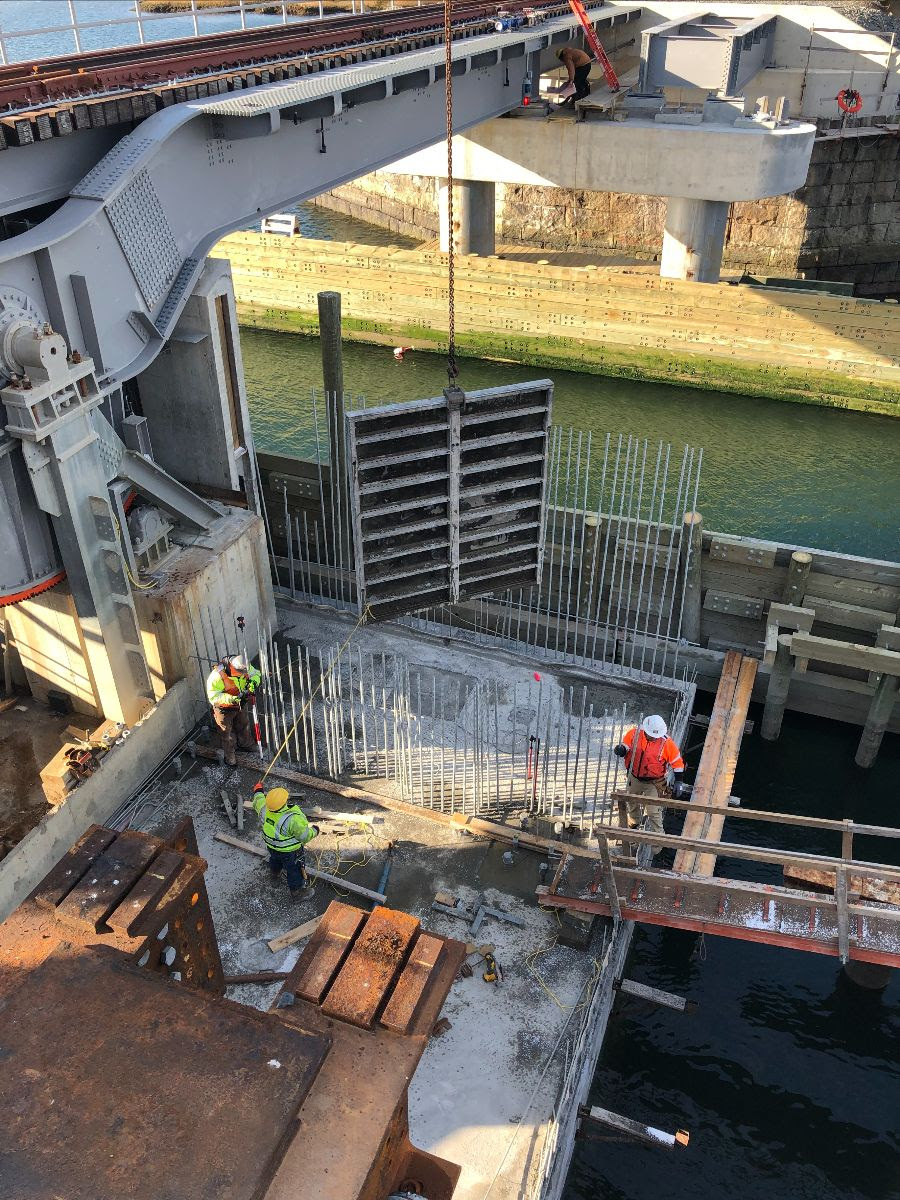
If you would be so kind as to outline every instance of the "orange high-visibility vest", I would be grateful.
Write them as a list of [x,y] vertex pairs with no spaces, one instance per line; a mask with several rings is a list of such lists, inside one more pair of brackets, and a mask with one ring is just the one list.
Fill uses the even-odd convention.
[[[643,731],[638,731],[633,727],[624,734],[623,743],[628,749],[625,759],[625,765],[634,777],[641,780],[650,780],[662,778],[665,774],[667,765],[675,771],[684,770],[684,762],[676,744],[670,736],[650,740]],[[638,735],[636,746],[634,743],[636,731]]]

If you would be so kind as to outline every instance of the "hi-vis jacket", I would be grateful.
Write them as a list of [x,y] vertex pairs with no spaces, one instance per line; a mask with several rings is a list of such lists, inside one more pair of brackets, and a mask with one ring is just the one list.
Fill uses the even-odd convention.
[[205,684],[209,703],[215,707],[237,707],[243,699],[253,694],[259,686],[261,679],[260,673],[250,666],[247,674],[229,675],[225,663],[219,663],[210,673]]
[[264,840],[269,849],[279,852],[289,853],[300,849],[315,837],[317,833],[298,805],[289,804],[275,813],[266,808],[266,796],[261,792],[254,797],[253,803],[255,812],[259,815],[265,810],[262,827]]
[[[643,731],[638,731],[633,727],[624,734],[623,743],[628,749],[624,762],[633,777],[643,781],[664,778],[668,765],[676,772],[683,771],[685,765],[678,747],[671,737],[649,739]],[[635,745],[635,734],[638,740]]]

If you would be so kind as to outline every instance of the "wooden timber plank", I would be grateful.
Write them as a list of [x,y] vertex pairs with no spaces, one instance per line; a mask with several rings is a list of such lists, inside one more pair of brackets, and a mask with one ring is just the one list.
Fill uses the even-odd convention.
[[310,935],[316,930],[321,920],[321,916],[317,916],[304,923],[269,941],[268,946],[273,953],[277,953]]
[[78,923],[86,923],[98,931],[103,927],[106,918],[138,881],[146,868],[164,844],[159,839],[135,831],[125,830],[118,835],[102,854],[97,857],[83,877],[60,903],[56,911],[61,918]]
[[405,913],[379,906],[367,919],[321,1005],[323,1013],[367,1029],[371,1028],[404,964],[410,947],[420,927],[418,919]]
[[365,921],[366,913],[336,901],[332,901],[286,981],[284,990],[318,1005],[327,992]]
[[874,646],[869,646],[824,638],[801,632],[791,634],[791,651],[795,658],[810,660],[900,676],[900,652]]
[[848,578],[821,571],[811,570],[807,580],[807,590],[829,601],[840,602],[863,607],[884,610],[891,610],[895,615],[900,602],[900,583],[894,585],[873,582],[869,580]]
[[[718,840],[721,835],[740,745],[758,663],[755,659],[743,657],[735,651],[729,651],[726,656],[707,736],[693,789],[693,798],[700,803],[723,808],[722,818],[708,814],[688,814],[683,831],[683,837]],[[682,873],[713,874],[716,857],[683,850],[677,854],[673,869]]]
[[116,838],[118,832],[93,824],[65,854],[42,881],[33,894],[36,903],[43,908],[55,909],[81,879],[95,860]]
[[813,594],[808,589],[804,599],[804,606],[814,610],[816,623],[840,627],[844,629],[877,633],[881,626],[893,622],[896,610],[880,610],[827,599]]
[[[373,890],[365,888],[342,877],[336,877],[330,874],[307,865],[305,869],[309,876],[374,901],[379,904],[384,902],[385,898],[383,894]],[[262,848],[246,842],[227,834],[218,833],[213,836],[216,840],[260,857],[268,857],[268,851]],[[319,787],[321,782],[316,780],[314,786]],[[284,775],[283,771],[278,773]]]

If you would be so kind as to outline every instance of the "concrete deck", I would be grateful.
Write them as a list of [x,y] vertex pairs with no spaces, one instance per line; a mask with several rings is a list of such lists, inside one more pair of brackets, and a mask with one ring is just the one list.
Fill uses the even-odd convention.
[[[481,1200],[501,1164],[502,1172],[490,1194],[497,1200],[514,1200],[539,1148],[542,1126],[557,1094],[564,1058],[561,1050],[542,1079],[544,1065],[594,969],[601,941],[585,952],[555,945],[557,918],[537,907],[534,896],[542,856],[529,851],[518,852],[511,868],[503,865],[503,846],[465,836],[426,818],[413,818],[321,793],[309,793],[307,803],[326,809],[367,813],[374,819],[370,830],[331,826],[314,842],[310,861],[332,874],[343,874],[362,887],[377,888],[387,857],[387,843],[395,843],[386,893],[389,906],[414,914],[429,931],[466,939],[468,924],[430,909],[435,890],[446,889],[471,909],[483,902],[523,920],[522,928],[487,917],[474,941],[492,945],[505,977],[499,987],[483,982],[481,958],[471,955],[472,977],[456,980],[443,1012],[452,1027],[430,1043],[410,1088],[410,1134],[416,1146],[463,1165],[457,1200]],[[232,832],[218,797],[222,786],[233,796],[249,796],[255,774],[204,763],[173,792],[171,781],[161,781],[155,794],[161,804],[146,826],[152,833],[171,827],[184,812],[193,816],[201,855],[210,863],[206,881],[226,974],[290,969],[304,943],[277,954],[268,951],[267,941],[324,911],[335,895],[357,904],[359,899],[319,883],[311,901],[293,903],[283,880],[272,880],[265,861],[215,840],[216,832]],[[279,984],[231,986],[228,998],[263,1009],[269,1007]],[[260,842],[255,819],[248,813],[245,840]]]

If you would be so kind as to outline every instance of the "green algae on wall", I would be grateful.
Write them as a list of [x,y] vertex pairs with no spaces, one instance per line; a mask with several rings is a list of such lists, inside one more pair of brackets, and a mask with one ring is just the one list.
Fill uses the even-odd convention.
[[[772,364],[726,361],[696,354],[671,354],[645,348],[619,347],[582,342],[575,338],[551,337],[532,338],[520,335],[460,332],[457,336],[457,350],[463,357],[512,360],[531,365],[552,367],[607,376],[662,382],[680,386],[768,398],[790,402],[900,417],[900,387],[824,371],[814,371]],[[404,342],[418,349],[440,353],[446,349],[446,332],[423,326],[343,317],[342,326],[346,339],[377,344]],[[257,328],[314,335],[318,333],[318,314],[238,301],[237,308],[241,323]]]

